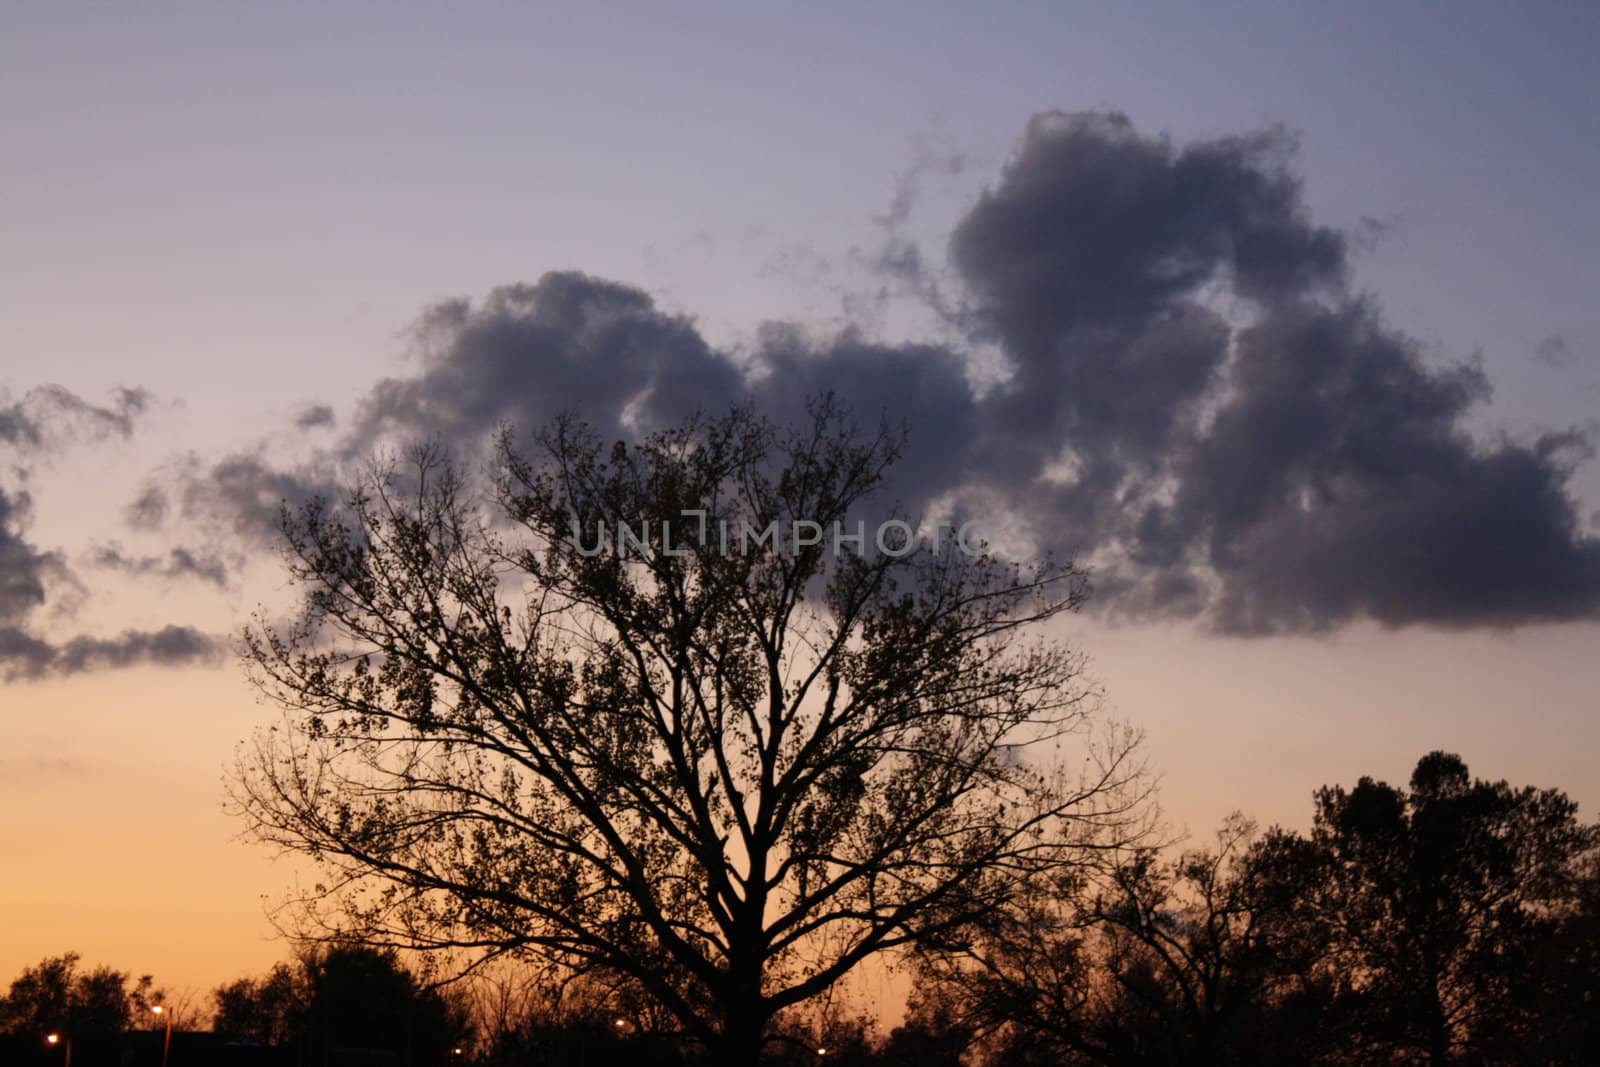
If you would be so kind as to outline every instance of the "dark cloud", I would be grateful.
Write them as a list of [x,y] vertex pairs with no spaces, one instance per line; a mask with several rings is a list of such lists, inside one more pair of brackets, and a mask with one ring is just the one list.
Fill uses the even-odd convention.
[[142,389],[117,388],[113,393],[111,405],[93,405],[60,386],[48,385],[29,390],[20,400],[9,402],[0,399],[0,446],[8,446],[14,456],[27,457],[77,442],[99,440],[109,436],[130,437],[135,421],[149,407],[150,395]]
[[326,466],[283,469],[274,466],[260,450],[233,454],[209,465],[192,456],[179,480],[182,512],[186,519],[224,528],[251,544],[276,543],[282,507],[296,506],[318,495],[337,496],[337,484]]
[[1591,616],[1600,608],[1600,544],[1582,535],[1575,503],[1566,490],[1574,450],[1585,452],[1588,443],[1575,434],[1479,448],[1466,434],[1461,417],[1489,391],[1478,367],[1426,368],[1412,344],[1381,324],[1368,304],[1348,303],[1333,308],[1304,305],[1282,308],[1240,334],[1228,398],[1208,430],[1191,441],[1174,468],[1179,487],[1173,504],[1144,511],[1133,541],[1147,558],[1215,576],[1217,620],[1225,629],[1247,632],[1318,629],[1363,616],[1389,624],[1500,625]]
[[[46,602],[48,586],[72,582],[70,570],[59,552],[38,548],[24,536],[32,516],[32,497],[25,487],[38,464],[48,462],[52,454],[72,444],[97,441],[109,436],[130,437],[136,418],[148,408],[150,397],[144,390],[117,388],[108,406],[93,405],[62,387],[52,385],[32,389],[17,401],[0,400],[0,451],[4,470],[17,484],[9,488],[0,484],[0,629],[12,630],[20,626],[23,619]],[[4,648],[22,648],[26,646],[19,629],[0,644]]]
[[124,512],[125,521],[131,527],[138,530],[157,530],[164,524],[170,507],[170,501],[167,491],[159,485],[147,484],[139,492],[135,499],[128,504]]
[[188,626],[169,625],[157,630],[128,630],[114,637],[78,636],[57,645],[14,627],[0,626],[0,675],[7,681],[31,680],[80,674],[93,671],[147,665],[174,667],[217,662],[227,654],[227,641]]
[[338,499],[341,495],[336,456],[324,450],[305,463],[280,465],[273,462],[265,444],[208,461],[192,453],[166,465],[166,469],[145,483],[124,510],[124,522],[132,529],[146,533],[164,530],[173,519],[181,519],[185,530],[203,537],[208,543],[230,546],[225,554],[215,549],[199,554],[178,545],[162,557],[127,559],[114,552],[97,558],[102,565],[134,572],[169,577],[187,574],[225,585],[226,555],[237,557],[278,543],[282,508],[299,506],[315,497]]
[[[215,659],[222,647],[215,639],[186,626],[170,626],[154,631],[130,630],[111,638],[82,635],[59,640],[40,630],[37,617],[46,609],[70,616],[73,594],[83,588],[60,551],[37,547],[28,536],[33,500],[25,488],[0,486],[0,675],[9,680],[78,673],[94,669],[146,663],[169,665]],[[95,405],[58,386],[31,389],[20,401],[0,403],[0,450],[11,478],[26,484],[38,465],[48,463],[56,453],[72,445],[131,436],[136,420],[150,404],[144,390],[117,389],[109,406]],[[199,557],[178,549],[161,565],[168,568],[193,567],[196,573],[208,572],[210,566]]]
[[[1575,434],[1562,442],[1477,444],[1467,433],[1463,417],[1489,393],[1476,366],[1429,366],[1411,340],[1385,324],[1373,303],[1347,293],[1346,239],[1309,221],[1293,166],[1292,144],[1278,131],[1176,147],[1165,139],[1139,135],[1122,116],[1050,114],[1032,120],[1015,159],[956,229],[950,252],[971,293],[978,330],[999,343],[1017,372],[990,407],[1001,458],[985,474],[1006,481],[1059,546],[1101,559],[1101,605],[1114,612],[1160,616],[1205,614],[1220,629],[1245,633],[1319,630],[1364,617],[1388,624],[1495,625],[1600,614],[1600,543],[1583,535],[1568,485]],[[1070,453],[1077,475],[1051,493],[1028,495],[1028,482],[1052,448]]]
[[47,582],[61,578],[67,566],[59,553],[41,551],[24,537],[31,509],[31,498],[24,492],[9,493],[0,488],[0,626],[19,620],[45,603]]
[[339,500],[342,472],[386,449],[423,438],[440,440],[467,457],[481,450],[498,424],[535,427],[562,410],[577,410],[609,435],[628,435],[672,422],[692,412],[723,407],[744,394],[743,373],[726,358],[711,349],[687,319],[658,311],[646,293],[570,271],[546,274],[537,283],[502,286],[477,305],[465,300],[446,301],[427,310],[412,328],[422,366],[419,374],[380,381],[362,401],[344,434],[301,464],[278,463],[265,444],[210,463],[191,455],[143,488],[126,513],[130,524],[145,529],[160,525],[172,514],[253,549],[277,544],[281,511],[316,497]]
[[[831,389],[846,397],[860,420],[869,422],[883,412],[895,420],[907,418],[914,439],[895,469],[894,493],[910,507],[922,504],[963,481],[962,450],[947,443],[971,440],[980,428],[980,408],[966,379],[963,361],[949,350],[938,346],[874,344],[849,331],[819,340],[792,326],[771,324],[761,331],[758,348],[760,370],[743,398],[783,426],[804,423],[808,399]],[[936,435],[916,432],[937,427]]]
[[381,381],[361,405],[345,449],[357,453],[390,436],[432,436],[468,443],[502,420],[525,426],[541,423],[560,410],[576,408],[607,434],[620,434],[672,420],[697,409],[720,407],[740,394],[743,376],[723,355],[713,351],[687,319],[658,311],[649,297],[635,288],[571,272],[545,274],[537,283],[498,287],[478,306],[463,300],[438,305],[425,314],[416,328],[425,366],[419,376]]
[[324,404],[309,405],[296,414],[293,421],[296,428],[302,430],[330,427],[336,422],[334,410],[331,406]]
[[225,587],[229,580],[229,566],[220,556],[179,546],[172,548],[163,555],[149,555],[135,556],[127,554],[115,543],[97,547],[88,555],[91,565],[137,577],[153,577],[165,579],[189,578],[219,587]]
[[[844,302],[872,306],[894,291],[920,301],[949,332],[936,344],[880,344],[856,329],[823,335],[792,324],[766,325],[737,357],[711,349],[691,320],[660,311],[642,290],[568,271],[431,308],[417,324],[420,369],[374,386],[343,433],[309,465],[290,470],[257,451],[193,469],[174,495],[186,513],[228,516],[238,533],[268,531],[279,504],[333,485],[333,471],[387,442],[430,436],[472,450],[501,422],[529,429],[560,410],[576,409],[604,434],[625,436],[738,399],[790,423],[810,394],[833,389],[868,419],[883,411],[910,424],[913,441],[894,490],[911,510],[965,496],[1024,519],[1044,546],[1094,565],[1099,608],[1113,615],[1195,619],[1231,633],[1311,632],[1366,618],[1390,625],[1494,626],[1600,616],[1600,542],[1583,530],[1569,481],[1588,444],[1577,432],[1526,441],[1474,439],[1466,425],[1472,409],[1488,399],[1488,381],[1476,365],[1436,365],[1349,285],[1351,252],[1375,238],[1368,222],[1347,234],[1310,219],[1295,166],[1295,142],[1280,128],[1183,144],[1141,132],[1119,113],[1047,113],[1030,120],[1014,157],[957,222],[942,258],[904,235],[922,174],[960,161],[924,161],[903,177],[884,216],[873,284]],[[1002,379],[977,389],[978,352],[1004,361]],[[160,514],[165,497],[150,497],[136,511]]]
[[127,667],[137,665],[180,666],[200,662],[215,663],[227,653],[226,642],[188,626],[169,625],[154,631],[129,630],[113,638],[77,637],[60,646],[47,669],[53,674],[72,674],[98,669]]
[[951,257],[974,292],[984,319],[1024,370],[1047,371],[1058,364],[1062,337],[1077,326],[1137,327],[1190,298],[1207,282],[1225,280],[1239,296],[1264,302],[1342,281],[1345,269],[1343,236],[1306,221],[1298,180],[1290,168],[1293,144],[1281,130],[1204,142],[1178,150],[1165,139],[1141,136],[1121,114],[1047,114],[1031,119],[1016,157],[956,228],[951,240]]
[[16,626],[0,625],[0,676],[7,681],[37,678],[45,674],[56,659],[57,650],[54,646]]

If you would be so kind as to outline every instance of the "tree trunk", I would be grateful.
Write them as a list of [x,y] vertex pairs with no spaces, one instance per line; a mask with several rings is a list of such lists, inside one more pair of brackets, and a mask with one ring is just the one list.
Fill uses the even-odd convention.
[[755,1067],[760,1061],[763,1048],[767,1018],[757,1001],[753,1003],[746,1001],[725,1009],[720,1040],[712,1050],[712,1061],[715,1067]]
[[719,1044],[713,1051],[712,1061],[718,1067],[756,1067],[760,1060],[764,1042],[761,1027],[737,1027],[725,1032]]

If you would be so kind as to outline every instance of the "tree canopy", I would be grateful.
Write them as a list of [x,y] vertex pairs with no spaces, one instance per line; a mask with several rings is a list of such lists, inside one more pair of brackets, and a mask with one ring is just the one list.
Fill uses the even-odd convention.
[[241,978],[218,987],[213,994],[215,1009],[213,1029],[219,1033],[318,1056],[339,1048],[390,1050],[403,1054],[405,1063],[448,1063],[452,1050],[467,1043],[471,1029],[466,1006],[460,995],[448,996],[424,984],[391,952],[350,944],[308,948],[291,964],[278,964],[260,978]]
[[572,418],[538,432],[532,455],[503,433],[488,492],[434,446],[370,468],[342,501],[319,500],[283,516],[289,576],[304,598],[291,623],[259,619],[245,637],[252,677],[286,714],[242,759],[234,797],[257,838],[316,856],[330,876],[311,904],[375,941],[493,955],[537,953],[573,969],[607,971],[639,986],[725,1064],[754,1063],[778,1014],[819,994],[872,955],[947,940],[1143,828],[1141,773],[1131,732],[1098,728],[1081,657],[1032,629],[1079,604],[1084,581],[1070,564],[1004,562],[958,537],[925,539],[881,497],[904,437],[886,426],[867,434],[824,397],[807,425],[781,430],[744,411],[690,421],[635,442],[603,442]]
[[1600,993],[1600,942],[1596,942],[1600,827],[1578,821],[1576,805],[1561,791],[1473,779],[1459,756],[1434,751],[1419,760],[1407,790],[1365,777],[1352,788],[1319,789],[1309,834],[1274,829],[1261,836],[1237,817],[1224,826],[1216,845],[1163,859],[1149,851],[1134,851],[1047,896],[989,917],[982,934],[958,949],[926,953],[918,1014],[987,1038],[1006,1063],[1183,1064],[1244,1063],[1588,1063],[1598,1037],[1593,1006]]
[[52,1031],[89,1039],[118,1036],[129,1026],[135,1011],[142,1008],[151,995],[152,978],[146,975],[132,985],[128,974],[103,965],[89,970],[80,969],[81,957],[73,951],[26,968],[11,984],[7,994],[0,998],[0,1033],[41,1036]]

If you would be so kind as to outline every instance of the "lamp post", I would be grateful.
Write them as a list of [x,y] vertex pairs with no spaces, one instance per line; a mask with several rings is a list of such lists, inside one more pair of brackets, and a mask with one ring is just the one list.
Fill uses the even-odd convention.
[[172,1013],[163,1005],[158,1004],[151,1007],[151,1012],[165,1021],[165,1034],[163,1044],[162,1061],[162,1067],[167,1067],[169,1057],[173,1022]]
[[63,1037],[60,1033],[52,1032],[46,1036],[46,1043],[51,1046],[64,1043],[65,1047],[65,1067],[71,1067],[72,1057],[72,1044],[70,1033]]

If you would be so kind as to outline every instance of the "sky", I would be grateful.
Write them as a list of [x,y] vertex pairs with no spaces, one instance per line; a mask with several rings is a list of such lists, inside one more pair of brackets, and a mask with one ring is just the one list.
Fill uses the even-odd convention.
[[1478,775],[1568,789],[1591,817],[1600,801],[1594,692],[1600,680],[1600,480],[1591,454],[1600,402],[1600,322],[1591,257],[1600,240],[1600,115],[1591,70],[1600,12],[1584,5],[723,5],[48,5],[14,2],[0,7],[0,880],[0,978],[63,950],[201,991],[284,955],[265,910],[300,871],[246,843],[220,804],[233,748],[269,720],[226,647],[254,607],[282,600],[269,515],[375,447],[421,432],[468,444],[505,417],[526,425],[573,404],[618,434],[737,399],[781,417],[819,387],[908,418],[914,445],[900,486],[908,501],[1008,516],[1035,542],[1091,564],[1097,595],[1060,633],[1089,653],[1113,713],[1143,727],[1167,817],[1201,837],[1229,810],[1303,827],[1314,787],[1370,774],[1398,781],[1427,749],[1459,751]]

